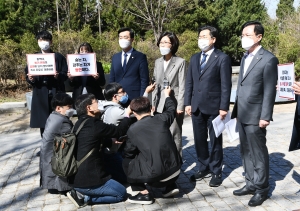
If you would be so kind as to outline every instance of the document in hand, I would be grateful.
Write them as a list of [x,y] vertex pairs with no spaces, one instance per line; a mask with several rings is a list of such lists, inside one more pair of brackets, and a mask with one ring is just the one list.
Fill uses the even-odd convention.
[[227,133],[229,140],[229,142],[232,142],[238,139],[239,139],[239,135],[238,131],[236,118],[235,118],[233,119],[232,119],[225,124],[226,133]]
[[222,120],[219,114],[212,122],[216,137],[219,137],[221,133],[225,130],[225,125],[230,119],[230,117],[231,115],[229,110],[226,116],[226,117]]

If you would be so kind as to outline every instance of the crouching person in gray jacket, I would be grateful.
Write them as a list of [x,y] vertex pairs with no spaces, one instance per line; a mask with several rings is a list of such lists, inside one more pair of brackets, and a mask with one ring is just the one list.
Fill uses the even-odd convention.
[[67,94],[63,93],[58,93],[52,98],[51,104],[53,111],[49,116],[46,122],[45,129],[42,135],[42,140],[40,152],[40,184],[43,189],[48,189],[48,192],[52,194],[66,194],[66,192],[72,189],[68,184],[67,179],[58,176],[54,174],[50,165],[53,154],[53,142],[55,135],[59,135],[71,132],[73,125],[69,118],[73,115],[74,109],[72,109],[73,101],[71,97]]

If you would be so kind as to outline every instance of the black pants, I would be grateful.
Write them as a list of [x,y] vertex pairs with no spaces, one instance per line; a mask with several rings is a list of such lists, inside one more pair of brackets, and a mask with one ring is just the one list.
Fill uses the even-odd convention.
[[[223,158],[222,135],[222,134],[218,137],[215,136],[215,132],[213,128],[212,121],[219,115],[209,115],[201,113],[199,109],[194,113],[192,113],[192,120],[194,137],[195,147],[199,163],[200,163],[199,170],[200,171],[210,170],[213,174],[217,175],[221,174],[222,170]],[[207,143],[208,133],[210,138],[211,152],[209,152],[208,141]]]
[[[147,185],[157,188],[167,187],[176,187],[175,181],[178,179],[179,175],[171,179],[164,182],[156,181],[158,182],[147,183]],[[130,183],[130,185],[132,189],[132,191],[142,191],[146,189],[146,185],[143,183]],[[123,161],[123,168],[126,175],[128,175],[128,168],[129,164],[132,159],[125,158]]]

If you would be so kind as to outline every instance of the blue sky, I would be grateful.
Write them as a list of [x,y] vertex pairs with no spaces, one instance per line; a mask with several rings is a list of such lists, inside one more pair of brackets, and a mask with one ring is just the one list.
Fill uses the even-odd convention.
[[[276,18],[276,14],[277,4],[278,4],[280,0],[261,0],[266,3],[265,4],[265,5],[268,9],[268,14],[269,14],[271,18]],[[294,4],[293,4],[295,8],[298,8],[300,5],[299,6],[300,0],[294,0]]]

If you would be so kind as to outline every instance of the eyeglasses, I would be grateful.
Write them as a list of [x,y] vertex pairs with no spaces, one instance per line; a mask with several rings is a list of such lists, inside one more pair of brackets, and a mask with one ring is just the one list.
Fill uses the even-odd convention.
[[[120,91],[118,92],[116,93],[118,94],[114,94],[120,97],[119,95],[121,94],[127,93],[124,91]],[[122,96],[123,96],[124,95],[122,95]]]
[[97,99],[96,101],[92,102],[90,105],[94,104],[95,103],[99,104],[98,103]]
[[158,43],[161,45],[172,44],[170,42],[162,42]]

